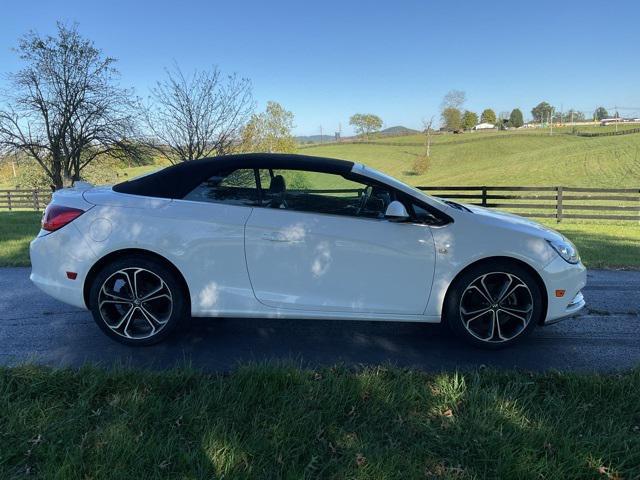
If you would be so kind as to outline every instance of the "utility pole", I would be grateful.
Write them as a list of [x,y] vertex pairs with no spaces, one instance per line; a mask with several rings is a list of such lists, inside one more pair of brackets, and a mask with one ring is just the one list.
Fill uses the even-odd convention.
[[550,137],[553,133],[553,115],[554,109],[552,106],[549,113],[549,115],[550,123],[549,121],[550,127]]
[[324,143],[323,142],[323,130],[322,125],[319,126],[320,134],[320,144]]

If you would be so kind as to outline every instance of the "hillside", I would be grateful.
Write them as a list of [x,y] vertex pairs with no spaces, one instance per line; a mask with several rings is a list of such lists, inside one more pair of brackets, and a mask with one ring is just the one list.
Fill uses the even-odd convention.
[[[428,171],[421,175],[412,174],[414,160],[424,152],[424,135],[414,135],[378,138],[365,143],[333,143],[321,145],[300,146],[297,153],[346,159],[365,163],[414,185],[521,185],[534,186],[549,185],[640,188],[640,133],[619,136],[588,138],[559,133],[551,136],[540,131],[501,131],[456,134],[433,135],[431,164]],[[124,180],[156,169],[164,165],[149,165],[114,170],[112,182]],[[0,188],[13,188],[15,184],[10,165],[0,163]]]
[[345,159],[362,162],[397,177],[414,185],[553,185],[607,187],[640,187],[640,134],[606,137],[586,138],[559,133],[552,136],[539,131],[529,132],[484,132],[433,136],[431,165],[425,174],[416,175],[411,171],[415,159],[424,152],[424,135],[415,135],[378,139],[365,143],[350,143],[300,148],[299,153]]
[[388,136],[413,135],[421,133],[417,130],[412,129],[402,126],[394,126],[381,130],[377,135]]
[[335,135],[317,135],[299,136],[294,137],[295,142],[299,144],[318,143],[327,143],[335,141]]

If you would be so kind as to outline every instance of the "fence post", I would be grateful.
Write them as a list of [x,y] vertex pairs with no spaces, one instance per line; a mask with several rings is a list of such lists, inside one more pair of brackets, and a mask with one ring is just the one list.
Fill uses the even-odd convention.
[[556,207],[557,211],[556,213],[557,223],[559,223],[562,221],[563,213],[563,187],[561,186],[557,186],[556,189],[557,193],[556,197],[557,199],[557,203]]
[[482,188],[482,206],[485,207],[487,206],[487,188],[488,187],[484,186]]
[[11,196],[11,192],[9,191],[7,191],[7,196],[8,210],[11,211],[12,209]]
[[35,188],[32,192],[33,204],[34,210],[36,211],[38,210],[37,201],[37,191]]

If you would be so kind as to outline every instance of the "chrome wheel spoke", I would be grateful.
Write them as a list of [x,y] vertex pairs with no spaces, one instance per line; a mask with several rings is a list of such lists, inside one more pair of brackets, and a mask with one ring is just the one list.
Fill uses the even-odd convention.
[[527,288],[523,283],[519,283],[511,288],[510,290],[500,297],[500,300],[497,302],[500,303],[505,301],[519,288]]
[[141,299],[141,303],[143,304],[146,303],[163,298],[169,299],[170,301],[170,295],[166,294],[162,293],[164,294],[157,295],[153,297],[149,298]]
[[472,286],[468,287],[468,291],[473,290],[477,291],[485,300],[488,304],[492,304],[493,302],[490,296],[487,295],[487,292],[475,285],[470,285]]
[[119,299],[104,299],[106,300],[102,300],[99,304],[99,309],[100,307],[101,309],[104,304],[111,304],[128,305],[132,305],[132,301],[131,300]]
[[163,281],[159,286],[150,292],[140,297],[140,301],[146,301],[151,300],[150,296],[151,297],[162,291],[166,286]]
[[127,280],[127,283],[131,293],[132,293],[133,298],[137,298],[137,292],[135,276],[139,270],[135,270],[133,274],[133,279],[131,275],[130,269],[127,269],[122,271],[124,275]]
[[508,297],[507,291],[508,292],[512,284],[514,283],[513,279],[514,278],[510,275],[505,276],[507,277],[505,282],[500,292],[497,297],[497,302],[499,303]]
[[101,290],[101,293],[111,298],[111,299],[129,303],[133,300],[130,298],[126,298],[106,291],[104,284]]
[[130,321],[130,320],[133,315],[136,308],[132,305],[131,305],[128,311],[124,314],[116,325],[111,327],[112,329],[116,330],[122,327],[122,326],[126,321],[127,325]]
[[483,294],[487,300],[491,303],[495,302],[494,301],[493,295],[491,293],[485,282],[487,275],[483,275],[485,276],[481,277],[480,282],[479,282],[482,287]]
[[525,326],[528,322],[526,318],[527,317],[523,317],[510,312],[502,308],[497,311],[505,313],[510,316],[519,320],[524,324]]
[[145,308],[141,306],[140,309],[143,315],[147,321],[154,330],[162,325],[167,322],[165,322],[159,321],[152,313]]
[[490,309],[486,309],[486,310],[479,314],[474,316],[466,321],[466,322],[467,328],[471,322],[478,319],[482,317],[488,313],[493,311]]
[[500,309],[508,313],[525,314],[526,314],[532,311],[533,307],[533,305],[529,305],[528,307],[524,309],[509,307],[502,305],[500,305]]
[[482,307],[482,308],[474,310],[475,311],[467,311],[463,309],[465,308],[461,308],[461,312],[465,315],[472,315],[480,313],[484,313],[489,311],[492,309],[489,307]]

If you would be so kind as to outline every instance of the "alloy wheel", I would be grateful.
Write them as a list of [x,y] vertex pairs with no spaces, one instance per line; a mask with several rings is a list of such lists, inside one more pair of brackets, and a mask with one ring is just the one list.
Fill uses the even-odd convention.
[[171,292],[164,280],[156,274],[146,269],[133,267],[119,270],[108,277],[101,286],[98,297],[98,306],[101,317],[105,324],[116,334],[129,339],[143,339],[152,337],[157,334],[165,327],[171,316],[173,308],[173,300]]
[[459,310],[463,326],[474,337],[482,341],[493,343],[507,342],[513,339],[523,332],[529,324],[533,315],[534,305],[533,297],[529,288],[520,278],[513,274],[504,272],[494,272],[484,274],[478,277],[469,284],[461,296]]

